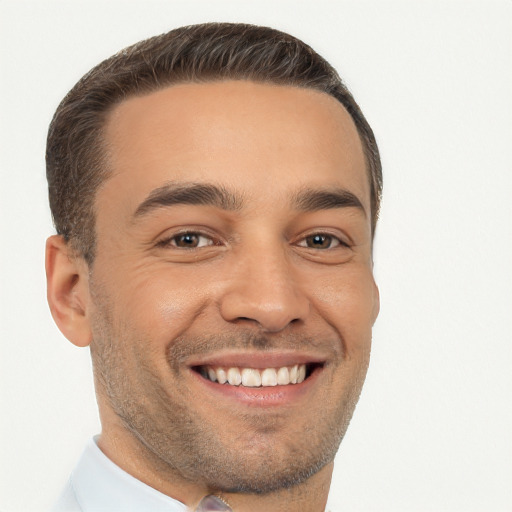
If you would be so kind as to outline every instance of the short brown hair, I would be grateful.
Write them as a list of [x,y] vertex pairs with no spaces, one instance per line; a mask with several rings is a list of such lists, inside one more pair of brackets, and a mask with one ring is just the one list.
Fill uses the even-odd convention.
[[379,152],[373,132],[357,104],[333,67],[310,47],[295,37],[271,28],[243,24],[223,23],[208,23],[179,28],[140,42],[121,51],[97,65],[78,82],[60,103],[50,125],[47,142],[46,159],[50,206],[56,229],[90,265],[94,261],[95,245],[95,195],[98,188],[108,175],[104,156],[102,134],[107,115],[120,102],[130,97],[147,94],[176,83],[196,83],[229,80],[247,80],[314,89],[329,94],[342,103],[354,121],[363,145],[370,185],[373,234],[378,216],[382,186],[382,173]]

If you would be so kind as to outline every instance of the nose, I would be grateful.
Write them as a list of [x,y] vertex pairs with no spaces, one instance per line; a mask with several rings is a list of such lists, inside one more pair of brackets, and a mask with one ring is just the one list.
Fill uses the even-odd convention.
[[254,323],[267,332],[280,332],[292,323],[297,323],[306,319],[310,310],[310,303],[302,288],[303,283],[284,250],[280,248],[276,250],[253,250],[244,257],[240,256],[231,268],[226,287],[221,300],[220,308],[221,314],[225,321],[237,323]]

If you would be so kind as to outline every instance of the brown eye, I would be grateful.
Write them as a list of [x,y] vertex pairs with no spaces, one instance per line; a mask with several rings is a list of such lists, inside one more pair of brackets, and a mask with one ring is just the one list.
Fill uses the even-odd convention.
[[199,236],[195,234],[187,233],[186,234],[180,235],[173,238],[174,245],[178,247],[190,248],[194,248],[198,246],[199,240]]
[[315,234],[305,238],[299,245],[310,248],[319,249],[329,249],[340,245],[340,241],[335,237],[329,235],[323,234]]
[[190,232],[188,233],[183,233],[175,236],[170,239],[170,245],[179,248],[198,248],[213,245],[213,241],[209,237],[196,233]]

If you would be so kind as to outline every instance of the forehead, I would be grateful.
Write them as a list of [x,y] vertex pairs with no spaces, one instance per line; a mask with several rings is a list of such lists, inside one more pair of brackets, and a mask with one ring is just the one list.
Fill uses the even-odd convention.
[[216,182],[239,191],[243,196],[257,200],[282,200],[288,191],[312,187],[338,186],[348,189],[359,197],[369,212],[369,189],[362,146],[355,126],[349,114],[337,100],[327,94],[308,89],[240,81],[228,81],[202,84],[179,84],[139,97],[130,98],[116,107],[109,116],[105,131],[109,169],[112,173],[99,194],[98,200],[107,195],[109,204],[116,202],[129,213],[152,190],[172,181],[203,182]]

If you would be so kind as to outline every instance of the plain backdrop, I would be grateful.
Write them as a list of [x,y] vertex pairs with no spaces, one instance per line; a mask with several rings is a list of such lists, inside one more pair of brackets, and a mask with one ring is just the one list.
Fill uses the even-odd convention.
[[385,175],[384,200],[375,245],[375,269],[383,306],[375,328],[371,367],[358,408],[338,455],[332,486],[332,499],[340,511],[512,511],[512,1],[194,1],[48,1],[0,1],[0,217],[1,221],[0,282],[0,511],[5,512],[43,511],[49,507],[63,486],[87,439],[99,431],[88,349],[76,349],[56,330],[45,301],[44,239],[53,232],[46,197],[44,158],[46,130],[57,104],[77,80],[96,63],[133,42],[181,25],[209,21],[239,21],[268,25],[290,32],[309,43],[335,66],[356,97],[375,132],[381,149]]

